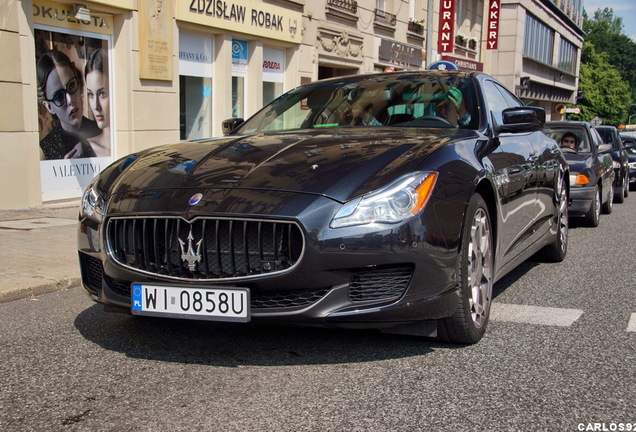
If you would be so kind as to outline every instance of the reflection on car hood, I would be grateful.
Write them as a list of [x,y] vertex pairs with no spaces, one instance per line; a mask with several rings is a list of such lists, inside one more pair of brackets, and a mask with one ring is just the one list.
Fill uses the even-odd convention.
[[423,158],[452,139],[466,138],[473,135],[474,131],[394,128],[366,128],[346,129],[340,128],[336,130],[317,130],[301,133],[286,133],[233,137],[216,140],[184,142],[170,146],[161,146],[146,152],[127,168],[109,187],[112,194],[142,189],[190,188],[200,190],[236,188],[289,191],[323,195],[342,201],[380,187],[400,176],[417,169]]
[[564,156],[572,172],[581,172],[583,169],[592,167],[593,157],[593,153],[585,153],[563,152]]

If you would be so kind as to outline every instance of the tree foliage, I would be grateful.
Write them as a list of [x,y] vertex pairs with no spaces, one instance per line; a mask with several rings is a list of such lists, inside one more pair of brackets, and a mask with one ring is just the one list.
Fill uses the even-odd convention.
[[[613,124],[617,125],[625,122],[629,114],[636,111],[636,107],[631,106],[636,98],[636,43],[623,33],[623,18],[614,16],[612,8],[596,9],[592,20],[584,11],[584,29],[587,35],[581,58],[581,67],[579,89],[586,93],[580,105],[585,107],[584,112],[590,110],[603,119],[606,124]],[[584,118],[589,121],[587,113]]]
[[589,121],[597,116],[601,118],[605,124],[618,125],[624,123],[628,115],[628,109],[632,102],[632,98],[629,84],[624,80],[618,70],[609,64],[609,56],[605,53],[599,53],[591,43],[584,42],[581,62],[579,86],[579,90],[584,92],[584,97],[580,104],[581,114],[567,116],[571,120],[578,120]]

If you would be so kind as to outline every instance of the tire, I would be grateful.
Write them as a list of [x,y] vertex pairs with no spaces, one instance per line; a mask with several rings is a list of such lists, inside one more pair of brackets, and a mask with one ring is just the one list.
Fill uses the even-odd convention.
[[625,178],[623,177],[621,184],[620,191],[613,191],[615,192],[613,198],[614,202],[619,203],[619,204],[624,203],[625,199]]
[[594,198],[587,213],[585,215],[582,220],[584,226],[591,227],[598,227],[599,223],[601,211],[601,202],[602,198],[600,194],[600,190],[597,185]]
[[459,255],[459,269],[458,273],[459,299],[456,312],[450,317],[438,321],[438,335],[441,340],[453,343],[470,344],[478,342],[483,336],[489,320],[493,288],[494,256],[494,242],[492,228],[487,204],[480,194],[474,194],[470,201],[464,224]]
[[624,176],[624,184],[623,182],[624,190],[624,198],[628,198],[630,189],[629,180],[629,173],[627,172]]
[[556,238],[554,242],[546,246],[541,250],[539,255],[542,260],[553,262],[562,262],[565,258],[567,251],[569,228],[569,205],[567,185],[563,179],[561,179],[556,194],[557,219],[556,224],[557,229]]
[[609,191],[607,199],[603,205],[603,209],[602,209],[604,214],[611,214],[613,210],[613,204],[614,200],[615,190],[613,183],[610,187],[610,191]]

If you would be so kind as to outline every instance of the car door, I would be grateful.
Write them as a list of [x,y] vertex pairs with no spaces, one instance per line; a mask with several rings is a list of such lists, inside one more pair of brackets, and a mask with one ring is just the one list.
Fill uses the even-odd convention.
[[590,128],[589,132],[592,140],[591,144],[593,148],[593,151],[596,156],[599,165],[599,169],[602,181],[603,198],[603,202],[608,199],[613,199],[613,195],[609,198],[607,196],[609,190],[611,189],[614,178],[613,161],[611,154],[611,152],[605,152],[601,153],[600,148],[604,143],[601,137],[595,128]]
[[[488,156],[494,168],[495,174],[495,181],[500,199],[500,205],[498,217],[499,227],[498,249],[499,267],[525,250],[532,242],[532,238],[537,192],[536,186],[537,176],[536,160],[538,156],[536,150],[532,144],[532,133],[503,133],[498,136],[499,144],[496,150]],[[522,103],[506,95],[507,90],[494,81],[484,80],[484,91],[488,110],[492,115],[492,121],[502,125],[502,111],[512,106],[522,106]]]

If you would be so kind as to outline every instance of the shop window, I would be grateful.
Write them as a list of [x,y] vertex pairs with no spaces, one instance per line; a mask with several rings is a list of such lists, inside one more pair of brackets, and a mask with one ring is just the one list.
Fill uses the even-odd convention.
[[213,40],[209,37],[181,32],[179,36],[180,114],[180,139],[197,139],[211,137],[213,133],[212,99],[213,95],[212,76]]
[[285,67],[285,50],[273,49],[265,47],[263,50],[263,105],[267,104],[283,93],[283,87]]
[[184,140],[198,139],[212,136],[212,108],[211,104],[212,84],[212,78],[184,76],[180,76],[180,138]]
[[245,78],[240,76],[232,76],[232,116],[236,117],[245,118]]

